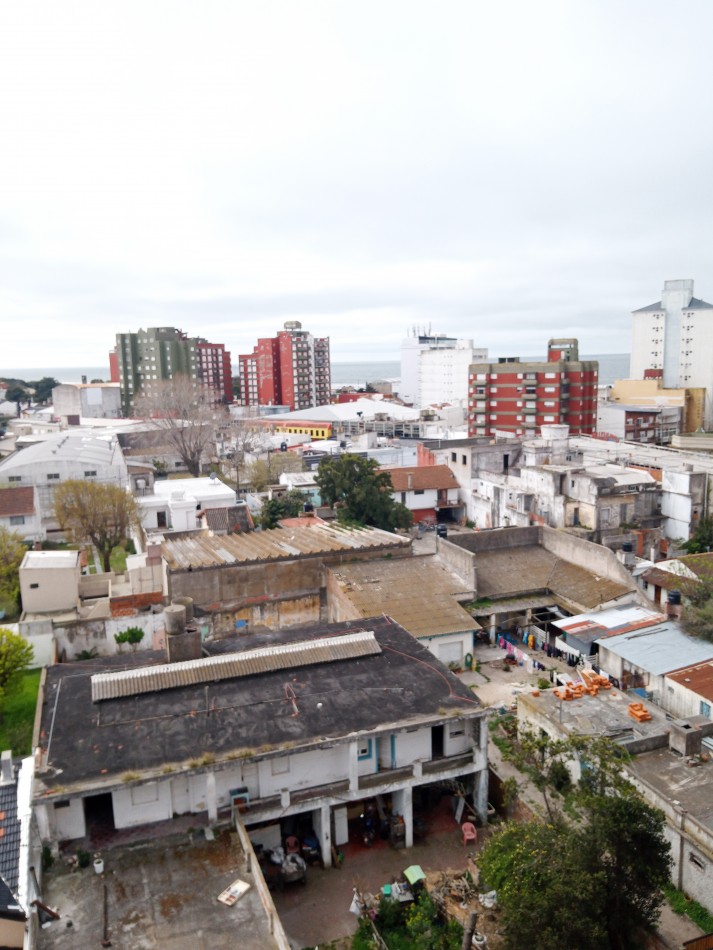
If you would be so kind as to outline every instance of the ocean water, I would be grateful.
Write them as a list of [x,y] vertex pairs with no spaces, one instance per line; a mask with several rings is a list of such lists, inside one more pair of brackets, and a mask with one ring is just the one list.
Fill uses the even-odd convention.
[[[331,365],[333,389],[345,386],[362,387],[367,383],[385,379],[398,379],[400,375],[400,360],[375,360],[373,361],[332,361]],[[10,368],[0,368],[0,378],[18,378],[26,381],[37,380],[47,376],[55,378],[61,382],[81,382],[82,376],[86,376],[88,382],[98,378],[108,382],[110,378],[109,367],[105,366]],[[618,379],[628,378],[630,358],[628,354],[605,354],[603,355],[583,355],[582,359],[595,359],[599,361],[599,377],[600,385],[609,385]],[[531,357],[522,357],[522,359],[543,359],[543,354]]]

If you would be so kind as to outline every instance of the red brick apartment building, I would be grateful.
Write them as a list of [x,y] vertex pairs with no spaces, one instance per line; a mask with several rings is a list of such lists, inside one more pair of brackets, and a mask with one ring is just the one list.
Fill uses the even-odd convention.
[[577,339],[554,339],[549,341],[547,362],[521,362],[519,358],[503,358],[496,362],[472,364],[469,369],[469,399],[468,426],[469,436],[491,436],[498,430],[525,437],[534,437],[542,424],[568,424],[572,435],[591,434],[596,431],[598,383],[598,361],[579,361]]
[[331,395],[331,375],[329,338],[316,338],[302,329],[299,321],[291,321],[273,338],[259,339],[252,354],[239,355],[239,362],[242,393],[241,400],[243,405],[284,405],[296,410],[329,404]]

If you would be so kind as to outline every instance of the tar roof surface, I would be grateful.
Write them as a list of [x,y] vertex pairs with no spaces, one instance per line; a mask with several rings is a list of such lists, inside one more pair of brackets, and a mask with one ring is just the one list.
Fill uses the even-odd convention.
[[308,528],[300,527],[279,528],[244,534],[215,537],[200,535],[165,540],[162,544],[162,553],[170,571],[176,571],[264,561],[293,559],[297,557],[382,547],[407,548],[411,543],[410,539],[374,528],[351,528],[335,524],[324,524]]
[[44,784],[50,793],[72,786],[79,790],[118,782],[126,772],[160,771],[165,764],[180,763],[208,754],[218,761],[246,749],[248,755],[279,748],[309,745],[397,724],[446,715],[454,708],[470,712],[480,707],[476,698],[435,656],[392,620],[381,618],[262,634],[215,642],[210,650],[220,653],[372,629],[383,651],[377,655],[264,673],[235,680],[188,686],[95,703],[91,702],[91,677],[94,673],[165,662],[165,653],[154,652],[57,665],[48,668],[41,718],[41,746],[47,757],[48,772],[37,772],[36,791]]
[[362,618],[384,611],[416,637],[473,631],[479,627],[470,614],[456,602],[455,595],[463,595],[463,583],[458,581],[433,557],[414,557],[375,562],[356,562],[344,564],[330,570],[338,581],[342,593],[354,606]]

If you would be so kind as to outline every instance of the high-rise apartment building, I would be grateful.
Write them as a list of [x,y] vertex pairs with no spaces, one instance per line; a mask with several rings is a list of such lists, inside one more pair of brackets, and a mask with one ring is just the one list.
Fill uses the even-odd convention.
[[643,379],[654,374],[646,371],[662,370],[663,386],[667,389],[705,389],[704,425],[707,430],[713,427],[713,305],[694,297],[694,280],[687,279],[665,281],[661,300],[633,312],[631,365],[630,374],[633,379]]
[[518,358],[504,358],[494,362],[474,364],[470,366],[468,427],[470,436],[492,436],[498,430],[525,437],[535,437],[540,426],[550,424],[568,424],[572,435],[596,432],[598,381],[598,361],[579,361],[577,339],[554,339],[549,341],[547,362],[523,362]]
[[299,321],[289,321],[275,338],[259,339],[252,353],[239,356],[241,387],[241,400],[244,405],[287,405],[292,410],[302,409],[328,404],[331,396],[331,375],[329,338],[316,338],[303,329]]
[[398,393],[401,399],[417,408],[444,403],[466,406],[468,398],[468,375],[470,365],[478,361],[487,360],[488,349],[474,349],[472,340],[461,340],[441,334],[422,333],[415,331],[413,335],[406,338],[401,345],[401,374]]
[[112,381],[120,384],[122,410],[126,416],[132,415],[134,399],[141,390],[150,390],[155,381],[170,379],[176,374],[185,374],[197,380],[217,395],[215,399],[229,403],[233,401],[232,374],[230,354],[223,344],[215,344],[198,337],[190,338],[182,331],[169,326],[116,334],[116,347],[110,358]]

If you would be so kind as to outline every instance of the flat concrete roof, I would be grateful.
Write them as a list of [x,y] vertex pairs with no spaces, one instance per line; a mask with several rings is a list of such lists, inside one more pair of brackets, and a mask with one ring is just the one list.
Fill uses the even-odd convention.
[[672,752],[667,748],[661,748],[635,756],[628,766],[629,771],[657,791],[666,800],[679,807],[713,832],[713,761],[702,762],[694,767],[688,764],[688,759]]
[[[62,950],[77,947],[99,947],[103,938],[104,886],[107,890],[108,932],[114,947],[148,950],[184,950],[188,948],[233,948],[238,946],[243,950],[275,950],[289,946],[280,923],[276,920],[277,934],[273,934],[259,888],[257,871],[251,872],[238,834],[224,831],[209,842],[200,830],[191,835],[172,835],[162,828],[160,840],[112,848],[102,852],[105,868],[103,876],[96,875],[91,868],[79,872],[58,861],[43,877],[43,899],[58,908],[62,917],[38,933],[38,950]],[[251,885],[248,891],[231,907],[219,902],[216,898],[237,878]],[[194,825],[200,824],[197,816],[191,816]]]
[[81,553],[77,550],[58,550],[56,551],[28,551],[24,556],[21,567],[23,569],[71,568],[77,566]]
[[537,697],[525,692],[518,695],[518,705],[522,704],[524,708],[557,724],[557,729],[570,735],[595,736],[606,736],[615,741],[623,743],[637,739],[650,738],[668,733],[670,724],[662,710],[649,703],[645,704],[653,719],[639,723],[628,714],[628,703],[642,701],[638,695],[634,697],[613,687],[609,690],[600,690],[597,696],[585,694],[580,698],[567,701],[558,699],[553,689],[542,690]]

